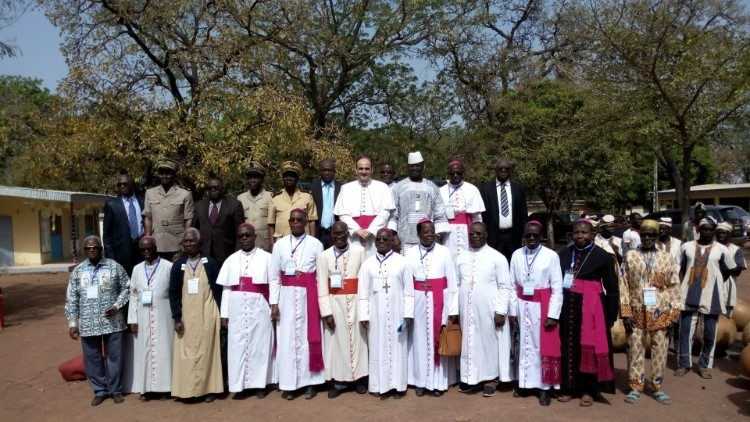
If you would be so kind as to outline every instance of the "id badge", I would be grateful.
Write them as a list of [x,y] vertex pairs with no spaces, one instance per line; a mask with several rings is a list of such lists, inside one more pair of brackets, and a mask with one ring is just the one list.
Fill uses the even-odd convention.
[[141,292],[141,299],[140,301],[142,305],[148,306],[152,305],[153,293],[153,291],[149,290],[145,290]]
[[188,280],[188,294],[195,295],[193,294],[198,294],[198,287],[199,279],[197,278],[192,278]]
[[414,273],[414,279],[419,282],[423,282],[426,280],[426,276],[423,270],[421,270]]
[[420,212],[421,210],[421,200],[416,200],[415,203],[415,212]]
[[289,262],[285,267],[284,271],[284,275],[287,276],[295,276],[296,274],[296,268],[293,262]]
[[529,278],[527,278],[524,283],[523,286],[523,295],[526,296],[533,296],[534,294],[534,288],[533,281]]
[[657,293],[655,287],[643,287],[643,296],[644,306],[649,307],[655,307],[657,304]]
[[572,288],[573,284],[573,275],[571,272],[567,272],[564,274],[563,281],[563,288],[569,289]]
[[453,208],[451,205],[447,205],[449,206],[446,206],[446,218],[450,220],[454,219],[455,217],[455,213]]
[[330,274],[330,287],[333,288],[339,289],[343,287],[342,277],[341,273],[337,272],[334,272]]
[[89,299],[98,299],[98,285],[94,284],[95,285],[90,285],[86,287],[86,298]]

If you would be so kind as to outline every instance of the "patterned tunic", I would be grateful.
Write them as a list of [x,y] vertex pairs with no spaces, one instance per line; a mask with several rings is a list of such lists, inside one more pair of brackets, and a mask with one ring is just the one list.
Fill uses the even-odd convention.
[[[636,327],[649,331],[653,331],[666,328],[673,322],[677,321],[682,307],[680,297],[678,268],[675,264],[671,255],[665,251],[643,252],[639,250],[630,250],[626,254],[623,265],[623,276],[620,281],[621,317],[632,319]],[[644,306],[644,287],[656,287],[656,306]]]
[[[103,335],[125,330],[126,322],[123,314],[120,310],[128,303],[129,293],[129,279],[123,267],[112,259],[102,258],[95,267],[88,259],[76,266],[70,276],[66,295],[65,314],[69,327],[79,327],[79,332],[82,337]],[[112,306],[119,310],[112,318],[104,317],[105,310]]]

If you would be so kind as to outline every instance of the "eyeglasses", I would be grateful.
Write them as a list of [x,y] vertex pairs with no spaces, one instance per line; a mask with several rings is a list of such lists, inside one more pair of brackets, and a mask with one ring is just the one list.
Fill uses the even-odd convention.
[[154,251],[157,249],[154,247],[138,247],[139,251],[143,252],[148,251]]
[[101,248],[98,246],[86,246],[82,249],[89,251],[87,250],[98,250]]
[[304,222],[305,220],[301,218],[291,218],[290,217],[289,222]]
[[448,175],[451,176],[457,175],[459,176],[463,176],[464,173],[462,172],[448,172]]
[[541,236],[540,234],[532,233],[527,233],[523,235],[525,236],[524,237],[528,239],[535,238],[540,238]]
[[241,233],[237,235],[239,239],[240,238],[248,238],[255,237],[255,234],[251,233]]

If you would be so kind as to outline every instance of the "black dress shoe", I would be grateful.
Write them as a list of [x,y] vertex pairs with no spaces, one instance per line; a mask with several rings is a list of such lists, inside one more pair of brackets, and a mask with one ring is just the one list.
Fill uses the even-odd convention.
[[256,398],[261,399],[265,398],[267,396],[268,392],[265,388],[263,389],[261,389],[257,390],[255,394]]
[[314,398],[317,394],[317,393],[316,389],[312,386],[308,386],[305,391],[304,396],[304,397],[306,400],[310,400]]
[[125,400],[122,394],[118,393],[114,394],[112,396],[113,401],[117,404],[120,404],[124,402]]
[[425,389],[421,387],[417,387],[415,390],[415,393],[417,397],[422,397],[425,393]]
[[90,404],[91,406],[95,407],[103,403],[107,398],[107,396],[105,395],[101,395],[99,396],[95,396],[92,400]]
[[332,388],[328,390],[327,395],[329,399],[334,399],[338,397],[344,390],[342,389],[337,389],[334,387],[332,387]]
[[439,397],[443,395],[443,391],[439,390],[434,390],[433,389],[432,394],[435,397]]
[[288,400],[294,400],[294,398],[295,398],[293,393],[289,391],[283,391],[282,394],[282,398]]
[[362,383],[357,383],[355,387],[355,391],[359,394],[366,394],[368,389],[368,387],[366,384]]
[[209,394],[205,396],[204,401],[206,403],[210,403],[215,401],[216,400],[216,396],[213,394]]
[[549,406],[551,402],[551,398],[549,392],[545,390],[541,390],[540,389],[538,398],[540,406]]
[[245,390],[235,393],[232,397],[232,400],[242,400],[246,399],[249,395],[249,393],[247,390]]

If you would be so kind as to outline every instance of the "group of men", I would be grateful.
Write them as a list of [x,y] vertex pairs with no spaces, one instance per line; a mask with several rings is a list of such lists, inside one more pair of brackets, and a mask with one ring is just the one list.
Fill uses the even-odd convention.
[[[649,220],[632,227],[641,245],[632,247],[607,231],[609,218],[580,220],[574,225],[573,242],[557,253],[542,244],[544,228],[538,221],[527,222],[525,189],[511,180],[513,163],[502,159],[495,163],[495,180],[477,187],[465,181],[462,161],[448,162],[447,183],[440,188],[423,176],[424,160],[418,151],[408,155],[408,177],[394,183],[392,166],[382,166],[383,181],[372,180],[372,161],[364,156],[356,161],[357,180],[341,185],[335,179],[335,162],[323,160],[309,194],[297,187],[302,168],[292,161],[281,164],[283,189],[273,196],[263,188],[265,170],[253,165],[247,172],[248,190],[235,199],[225,194],[221,179],[208,181],[206,198],[193,206],[191,193],[175,185],[176,165],[168,161],[157,165],[161,184],[147,191],[143,202],[136,197],[130,176],[118,177],[119,197],[106,203],[104,243],[92,235],[82,241],[87,258],[70,275],[66,306],[70,337],[81,337],[86,373],[94,391],[93,406],[110,397],[119,404],[125,392],[139,393],[142,400],[169,395],[179,399],[213,401],[218,393],[232,392],[235,399],[264,395],[276,384],[285,399],[313,398],[326,382],[331,399],[348,390],[400,399],[411,384],[417,396],[439,396],[457,382],[461,392],[495,396],[499,383],[515,383],[514,395],[536,394],[541,405],[550,405],[553,389],[561,402],[577,396],[585,407],[613,389],[614,373],[610,329],[620,315],[630,332],[630,403],[637,401],[644,387],[642,338],[651,333],[654,398],[665,405],[671,400],[660,388],[669,326],[680,321],[680,367],[690,368],[689,343],[699,314],[704,320],[704,351],[699,364],[706,370],[712,363],[715,316],[730,309],[723,266],[738,275],[729,244],[713,241],[713,222],[701,220],[698,240],[676,246]],[[461,325],[461,356],[441,354],[441,331],[451,324]],[[132,334],[132,351],[126,346]]]

